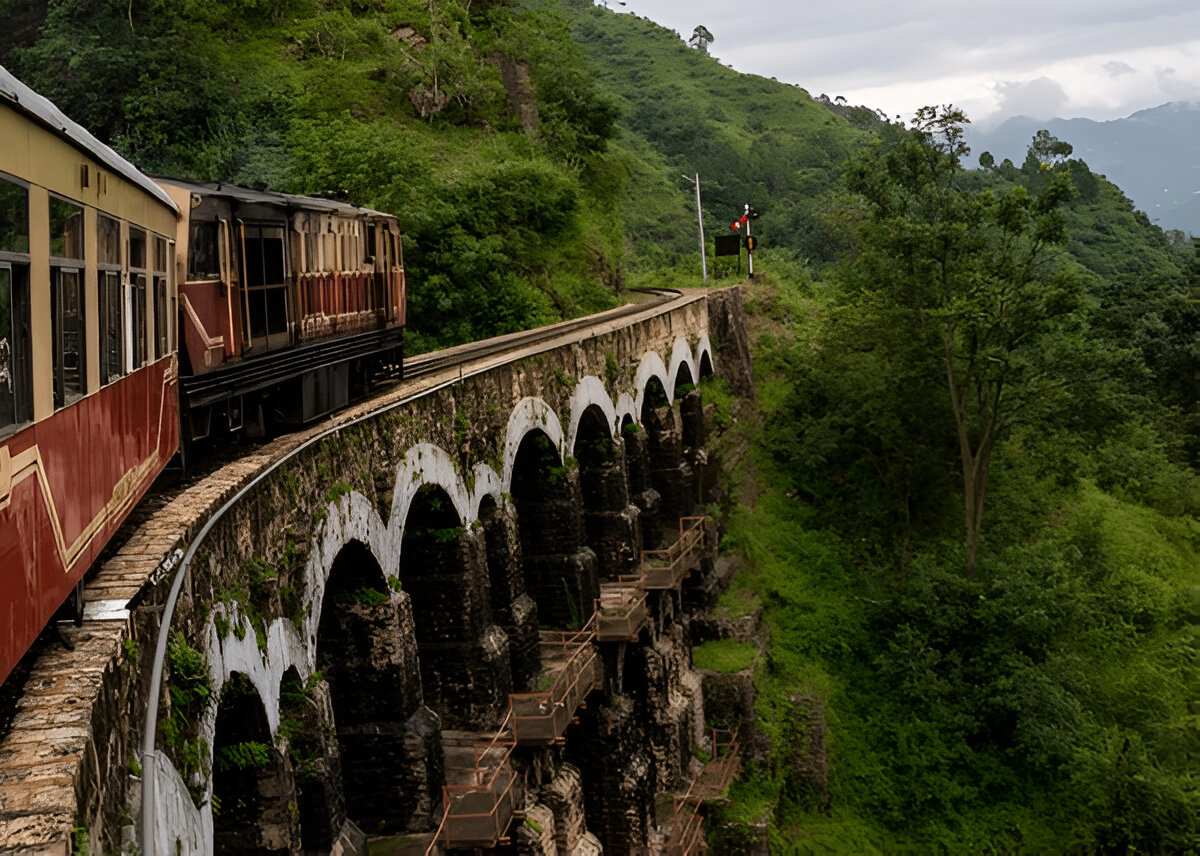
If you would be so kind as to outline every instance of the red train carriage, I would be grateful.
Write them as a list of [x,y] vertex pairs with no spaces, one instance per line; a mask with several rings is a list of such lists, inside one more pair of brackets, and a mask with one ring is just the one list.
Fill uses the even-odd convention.
[[0,683],[57,609],[68,597],[98,553],[178,448],[179,432],[174,324],[176,300],[172,260],[179,208],[162,189],[0,67]]
[[180,269],[181,379],[185,436],[195,440],[216,432],[246,428],[247,433],[260,434],[270,426],[305,423],[346,404],[379,372],[399,373],[405,308],[405,284],[399,228],[393,216],[333,200],[252,190],[225,184],[198,184],[160,178],[160,184],[183,211],[176,239],[187,269]]

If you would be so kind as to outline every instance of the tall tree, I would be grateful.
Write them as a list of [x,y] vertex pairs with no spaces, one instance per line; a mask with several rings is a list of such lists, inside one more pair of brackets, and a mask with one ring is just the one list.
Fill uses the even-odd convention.
[[1073,152],[1073,146],[1069,143],[1058,138],[1042,128],[1036,132],[1028,149],[1027,157],[1039,164],[1054,166],[1064,162]]
[[969,152],[963,137],[964,113],[950,106],[919,110],[909,131],[895,146],[874,148],[851,161],[846,182],[863,204],[858,252],[846,269],[849,281],[884,324],[909,324],[915,341],[937,351],[955,427],[962,476],[966,574],[976,575],[989,471],[996,443],[1015,422],[1031,416],[1048,395],[1069,385],[1074,341],[1078,339],[1078,291],[1075,279],[1052,250],[1066,239],[1061,205],[1071,194],[1068,173],[1057,171],[1040,195],[1033,196],[1018,184],[1000,192],[972,190],[959,160]]
[[715,41],[713,34],[703,25],[696,26],[688,43],[690,45],[702,53],[707,54],[708,50],[708,45]]

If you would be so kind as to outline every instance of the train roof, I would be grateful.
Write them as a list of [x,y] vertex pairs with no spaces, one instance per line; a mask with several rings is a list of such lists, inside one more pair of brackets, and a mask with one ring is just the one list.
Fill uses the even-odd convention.
[[223,182],[192,182],[159,176],[158,181],[180,188],[194,194],[219,196],[245,203],[264,204],[294,209],[312,210],[347,215],[363,215],[383,217],[395,220],[395,215],[333,199],[246,188]]
[[178,207],[162,188],[111,148],[98,140],[91,133],[68,117],[49,100],[20,81],[0,65],[0,97],[15,110],[26,115],[49,129],[130,182],[136,185],[178,214]]

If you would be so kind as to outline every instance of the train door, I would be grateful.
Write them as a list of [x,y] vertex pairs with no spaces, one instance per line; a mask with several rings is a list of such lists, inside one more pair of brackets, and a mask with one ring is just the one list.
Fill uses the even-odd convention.
[[234,244],[233,233],[229,219],[218,217],[217,222],[219,227],[216,232],[217,240],[216,248],[221,282],[225,285],[224,303],[227,325],[225,335],[225,353],[227,357],[238,355],[242,352],[241,332],[242,320],[241,281],[238,267],[233,263],[232,254]]
[[290,312],[286,268],[285,228],[279,225],[242,224],[243,291],[245,303],[245,331],[252,350],[268,351],[289,346],[291,342],[290,331]]

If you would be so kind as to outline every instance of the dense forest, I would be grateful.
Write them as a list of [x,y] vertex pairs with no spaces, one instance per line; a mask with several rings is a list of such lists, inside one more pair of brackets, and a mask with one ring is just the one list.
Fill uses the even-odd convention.
[[768,635],[764,651],[728,657],[730,669],[754,660],[759,753],[708,826],[713,853],[748,852],[754,826],[767,822],[774,844],[803,852],[1187,853],[1200,851],[1196,628],[1200,609],[1197,330],[1200,273],[1191,244],[1154,226],[1122,192],[1050,136],[1032,140],[1026,160],[966,169],[965,116],[952,108],[927,108],[902,124],[781,82],[740,74],[648,20],[566,0],[182,0],[0,0],[8,31],[0,62],[149,172],[306,192],[341,190],[353,201],[397,213],[405,233],[414,345],[431,348],[608,307],[635,283],[700,286],[691,175],[700,174],[708,233],[724,231],[749,202],[761,210],[759,277],[746,285],[759,398],[754,413],[708,386],[724,443],[750,449],[712,500],[741,569],[716,610],[727,617],[760,612]]

